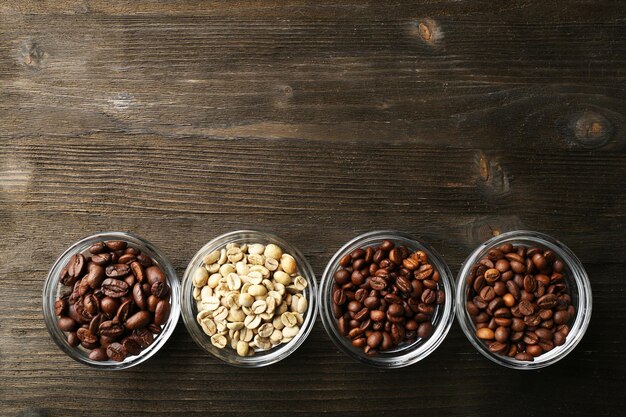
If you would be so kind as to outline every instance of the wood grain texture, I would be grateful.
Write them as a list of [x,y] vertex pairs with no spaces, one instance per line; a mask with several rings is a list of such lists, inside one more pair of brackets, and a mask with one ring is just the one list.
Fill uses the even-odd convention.
[[[626,400],[625,310],[626,222],[626,9],[618,2],[351,1],[135,1],[0,1],[0,416],[168,416],[329,414],[347,416],[380,415],[464,416],[620,415]],[[384,372],[351,362],[335,348],[319,323],[302,347],[291,357],[267,369],[241,370],[218,363],[194,344],[181,323],[166,346],[149,362],[127,371],[101,374],[68,359],[49,338],[42,319],[41,290],[49,267],[66,247],[81,237],[104,230],[129,230],[150,240],[165,252],[181,276],[189,259],[205,242],[222,233],[243,227],[271,231],[293,243],[307,256],[319,278],[329,257],[348,239],[369,230],[394,227],[431,242],[456,273],[471,249],[495,233],[522,228],[544,231],[563,241],[580,257],[589,273],[594,291],[594,312],[590,328],[578,348],[562,362],[538,372],[514,372],[493,365],[474,350],[455,323],[442,346],[428,359],[405,369]]]

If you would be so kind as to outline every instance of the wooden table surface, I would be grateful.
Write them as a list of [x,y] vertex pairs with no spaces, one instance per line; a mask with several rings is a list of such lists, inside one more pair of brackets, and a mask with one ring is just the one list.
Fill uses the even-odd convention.
[[[626,318],[624,269],[626,265],[626,9],[620,1],[315,1],[200,1],[34,0],[0,2],[0,416],[114,416],[363,415],[462,416],[623,415],[626,402]],[[166,253],[181,276],[192,255],[207,241],[225,232],[243,227],[272,231],[301,248],[319,278],[328,259],[344,242],[365,231],[384,228],[403,230],[429,242],[442,254],[454,273],[475,245],[502,231],[525,228],[549,233],[571,247],[587,268],[593,287],[594,315],[584,340],[565,360],[538,372],[518,372],[496,366],[476,352],[455,323],[443,344],[428,359],[407,368],[385,371],[352,362],[333,345],[319,322],[300,350],[282,362],[264,369],[244,370],[223,365],[196,346],[181,321],[168,344],[149,362],[122,372],[98,372],[74,362],[54,345],[42,320],[41,291],[48,270],[61,252],[81,237],[105,230],[131,231],[153,242]]]

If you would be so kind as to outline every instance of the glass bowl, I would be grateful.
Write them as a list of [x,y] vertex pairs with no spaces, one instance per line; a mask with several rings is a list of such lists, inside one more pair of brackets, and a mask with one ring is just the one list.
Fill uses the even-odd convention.
[[[447,334],[454,319],[454,288],[452,275],[448,267],[439,254],[430,246],[413,238],[409,235],[394,230],[382,230],[369,232],[356,237],[339,249],[328,263],[321,280],[319,295],[322,322],[328,334],[337,347],[353,359],[366,364],[383,368],[398,368],[413,364],[427,357],[442,343]],[[437,306],[432,319],[433,327],[433,334],[425,340],[419,338],[413,343],[401,345],[391,350],[381,351],[375,356],[369,356],[361,349],[354,347],[348,338],[341,334],[337,327],[337,322],[332,311],[332,294],[334,282],[334,274],[340,267],[339,262],[342,257],[358,248],[370,247],[379,245],[384,240],[390,240],[396,245],[404,245],[412,252],[420,250],[426,253],[430,262],[440,274],[439,288],[444,290],[446,296],[443,304]]]
[[[512,369],[529,370],[542,368],[553,364],[562,359],[573,350],[585,334],[591,317],[592,303],[591,287],[587,274],[580,261],[572,251],[562,243],[547,235],[532,231],[519,230],[505,233],[495,237],[478,246],[464,262],[457,278],[457,294],[456,301],[458,320],[467,338],[478,351],[493,362]],[[491,352],[486,344],[475,335],[476,328],[466,308],[466,302],[468,287],[466,280],[473,266],[492,249],[509,243],[515,246],[536,247],[551,250],[556,254],[557,258],[563,261],[565,280],[572,302],[576,310],[575,317],[569,321],[570,329],[564,344],[538,356],[532,361],[522,361],[504,355]]]
[[[154,355],[167,341],[176,327],[180,312],[180,285],[175,270],[165,256],[154,246],[149,242],[135,235],[124,232],[103,232],[85,238],[75,243],[66,250],[56,261],[49,272],[43,288],[43,311],[45,323],[52,338],[62,351],[76,361],[98,369],[115,370],[125,369],[142,363]],[[171,312],[168,320],[162,327],[161,333],[155,337],[154,341],[138,355],[126,357],[122,362],[109,360],[105,361],[94,361],[88,357],[89,351],[80,346],[76,347],[71,346],[67,341],[65,333],[58,327],[55,312],[55,302],[63,290],[69,288],[60,284],[61,272],[72,256],[79,253],[88,254],[88,249],[96,242],[115,240],[124,241],[140,250],[145,254],[152,258],[154,264],[158,265],[164,273],[171,290],[170,295]]]
[[[314,273],[309,263],[299,250],[287,242],[276,236],[268,233],[252,230],[238,230],[221,235],[209,242],[197,252],[189,263],[182,280],[182,314],[183,320],[194,341],[211,355],[231,365],[246,368],[253,368],[267,366],[282,360],[294,352],[306,339],[314,325],[317,314],[317,285]],[[218,348],[211,343],[210,336],[204,333],[196,319],[198,311],[196,301],[193,295],[193,272],[202,265],[204,257],[211,252],[225,248],[228,243],[235,243],[240,245],[258,243],[265,245],[272,243],[282,248],[284,252],[293,256],[298,266],[298,272],[307,282],[307,286],[302,292],[308,302],[308,306],[303,318],[303,322],[297,335],[287,343],[276,345],[270,349],[257,351],[251,356],[240,356],[229,345],[222,349]]]

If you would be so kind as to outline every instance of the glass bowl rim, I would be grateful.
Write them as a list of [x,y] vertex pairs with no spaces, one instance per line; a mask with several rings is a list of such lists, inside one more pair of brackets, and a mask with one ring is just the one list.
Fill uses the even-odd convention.
[[[424,359],[435,351],[441,344],[448,334],[455,316],[454,290],[455,292],[454,278],[447,264],[439,253],[429,244],[407,233],[391,229],[382,229],[365,232],[352,238],[337,250],[327,264],[323,273],[319,289],[320,311],[323,326],[333,342],[341,351],[354,360],[375,367],[388,369],[405,367],[416,363]],[[442,311],[438,315],[437,322],[432,335],[424,342],[386,356],[368,356],[361,351],[351,347],[344,336],[339,334],[336,328],[336,320],[333,315],[330,306],[330,294],[333,284],[333,278],[332,274],[337,267],[341,257],[359,247],[370,246],[373,241],[381,241],[387,238],[395,243],[400,241],[404,244],[409,243],[414,247],[427,253],[431,262],[440,274],[440,280],[446,292],[446,296]]]
[[[582,263],[572,250],[560,241],[547,234],[530,230],[514,230],[497,235],[478,245],[463,262],[457,276],[456,289],[456,296],[457,320],[466,337],[478,352],[493,362],[505,367],[518,370],[536,370],[554,364],[569,354],[578,344],[582,339],[588,327],[592,311],[592,293],[590,281]],[[491,352],[481,340],[476,337],[473,324],[465,307],[466,300],[464,295],[466,287],[465,278],[469,273],[471,268],[488,250],[501,244],[515,241],[530,242],[554,251],[570,270],[573,276],[567,277],[568,281],[575,281],[578,300],[579,300],[575,318],[565,343],[549,352],[537,357],[534,361],[521,361]]]
[[[82,238],[70,245],[53,263],[44,282],[42,291],[43,307],[43,315],[47,330],[51,337],[57,345],[67,356],[80,363],[96,369],[111,371],[126,369],[140,364],[146,361],[156,354],[166,343],[176,328],[180,313],[180,284],[176,272],[168,258],[153,244],[147,240],[131,232],[115,231],[102,231]],[[75,253],[82,253],[87,250],[90,245],[96,242],[106,240],[122,240],[137,246],[143,251],[151,252],[150,256],[163,269],[171,291],[170,299],[171,309],[169,318],[163,327],[163,331],[155,338],[155,342],[142,351],[139,355],[129,357],[122,362],[108,361],[94,361],[83,355],[76,353],[79,349],[68,344],[64,332],[58,329],[56,316],[54,312],[54,307],[60,282],[60,271]],[[80,246],[85,248],[79,252]]]
[[[309,262],[298,248],[275,234],[255,229],[241,229],[227,232],[213,238],[199,249],[190,260],[184,272],[181,287],[181,309],[183,321],[189,333],[196,344],[213,357],[228,365],[243,368],[256,368],[268,366],[283,360],[296,351],[306,340],[313,328],[318,314],[317,285],[315,274]],[[210,339],[201,329],[193,312],[195,300],[192,295],[193,287],[192,278],[193,272],[202,262],[202,258],[210,251],[225,247],[229,243],[240,241],[247,241],[247,243],[262,243],[254,242],[255,238],[265,242],[278,244],[284,252],[293,256],[296,260],[298,267],[298,273],[307,280],[307,295],[308,307],[307,314],[298,334],[289,342],[248,357],[241,357],[229,346],[221,350],[225,352],[223,357],[214,352],[210,344]]]

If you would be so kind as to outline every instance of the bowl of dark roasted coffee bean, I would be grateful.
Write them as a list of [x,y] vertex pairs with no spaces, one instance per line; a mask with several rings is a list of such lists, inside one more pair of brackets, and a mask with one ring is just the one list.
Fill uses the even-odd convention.
[[320,304],[323,325],[334,343],[349,356],[363,363],[384,368],[395,368],[410,365],[426,357],[440,345],[449,330],[454,317],[454,289],[452,276],[446,264],[432,247],[403,233],[392,231],[374,231],[356,237],[342,247],[332,258],[325,269],[320,288]]
[[536,369],[555,363],[570,353],[583,337],[590,320],[592,304],[590,283],[582,264],[570,249],[550,236],[532,231],[513,231],[495,237],[478,247],[466,260],[459,274],[457,284],[457,307],[459,322],[467,337],[480,353],[498,364],[515,369]]
[[65,353],[79,362],[102,369],[123,369],[139,364],[155,354],[167,340],[175,328],[180,312],[180,286],[175,272],[171,265],[152,244],[131,234],[119,232],[109,232],[88,237],[72,245],[54,264],[45,283],[43,294],[43,307],[46,324],[53,339]]

